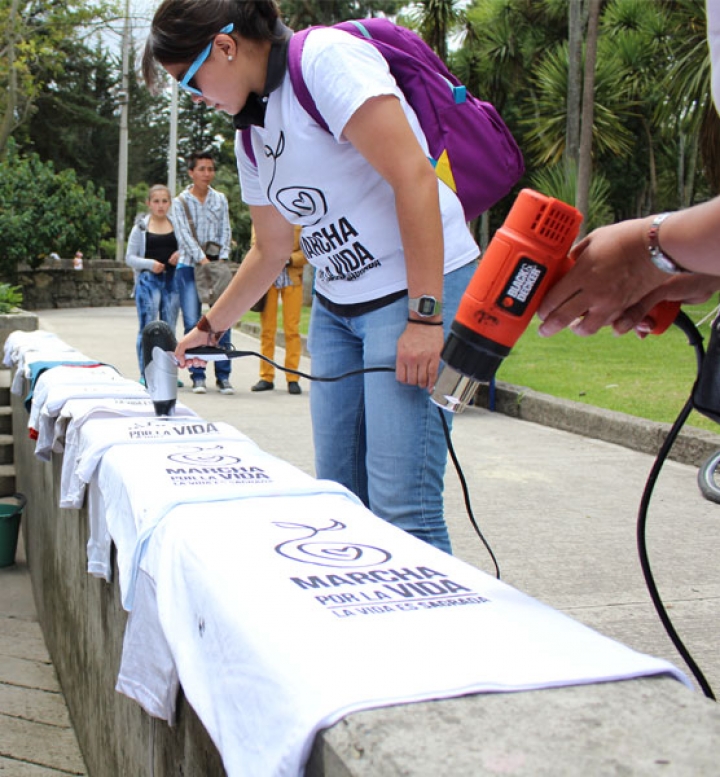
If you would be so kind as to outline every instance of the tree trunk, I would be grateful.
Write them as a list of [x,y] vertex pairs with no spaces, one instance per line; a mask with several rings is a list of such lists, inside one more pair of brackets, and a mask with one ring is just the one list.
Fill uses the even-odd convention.
[[682,208],[685,206],[685,155],[686,151],[685,146],[685,133],[681,130],[679,134],[678,147],[677,189],[678,201],[679,207]]
[[566,130],[565,161],[568,172],[573,168],[577,168],[579,149],[581,91],[582,46],[583,36],[582,9],[583,0],[569,0],[568,27],[568,72],[566,118]]
[[710,186],[710,193],[714,196],[720,193],[720,117],[716,111],[713,102],[709,100],[705,110],[699,137],[699,150],[704,170]]
[[691,207],[694,203],[695,185],[695,180],[697,168],[699,152],[699,142],[697,137],[693,137],[690,145],[689,158],[686,164],[686,184],[684,188],[684,200],[681,207]]
[[654,212],[657,189],[657,170],[652,133],[652,128],[643,116],[642,121],[643,127],[646,135],[648,147],[648,155],[649,185],[647,195],[646,213]]
[[5,34],[5,49],[7,53],[8,83],[5,111],[0,121],[0,158],[3,157],[9,138],[16,127],[15,117],[17,108],[17,71],[15,65],[16,25],[17,25],[19,0],[12,0],[10,8],[8,23]]
[[592,155],[595,70],[600,9],[601,0],[590,0],[587,31],[582,104],[582,117],[579,154],[576,205],[584,217],[580,232],[580,238],[586,234],[589,211],[589,197],[592,169]]

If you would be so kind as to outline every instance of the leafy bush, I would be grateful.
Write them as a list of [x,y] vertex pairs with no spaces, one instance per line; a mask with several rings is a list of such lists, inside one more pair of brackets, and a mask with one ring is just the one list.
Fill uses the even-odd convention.
[[4,314],[11,313],[21,306],[23,297],[19,286],[12,286],[7,283],[0,283],[0,314]]
[[72,169],[55,173],[52,163],[43,163],[37,155],[21,156],[11,138],[4,160],[0,164],[0,233],[3,237],[0,246],[0,276],[13,275],[19,262],[27,262],[34,270],[52,250],[62,256],[71,256],[80,249],[89,257],[97,252],[101,239],[109,229],[110,204],[105,201],[103,190],[97,190],[91,181],[83,186]]

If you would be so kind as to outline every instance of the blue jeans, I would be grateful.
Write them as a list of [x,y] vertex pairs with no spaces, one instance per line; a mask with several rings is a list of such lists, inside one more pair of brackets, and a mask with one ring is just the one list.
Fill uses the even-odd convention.
[[[179,295],[179,303],[182,314],[184,331],[185,335],[195,327],[201,316],[202,307],[197,293],[194,276],[194,267],[182,265],[176,269],[177,286]],[[216,380],[229,379],[231,371],[231,362],[227,360],[214,362]],[[193,379],[205,379],[206,375],[204,368],[190,368],[190,372]],[[219,345],[226,347],[231,345],[230,329],[219,340]]]
[[[447,448],[439,413],[444,412],[431,402],[427,390],[399,383],[394,374],[397,341],[407,325],[408,299],[404,297],[389,305],[359,317],[345,318],[331,313],[316,300],[313,304],[308,341],[313,375],[329,377],[368,367],[392,367],[394,372],[365,373],[334,382],[313,382],[309,390],[317,477],[338,482],[350,489],[378,516],[446,552],[452,552],[443,512],[443,484],[447,455]],[[446,337],[461,297],[475,270],[475,264],[471,263],[444,276],[443,307]],[[452,414],[446,413],[448,424],[452,423]]]
[[159,319],[169,324],[174,334],[177,321],[179,306],[179,298],[174,273],[166,271],[156,274],[149,271],[144,271],[139,274],[135,286],[135,299],[139,322],[139,329],[136,346],[140,375],[144,377],[144,364],[142,342],[142,331],[146,325]]

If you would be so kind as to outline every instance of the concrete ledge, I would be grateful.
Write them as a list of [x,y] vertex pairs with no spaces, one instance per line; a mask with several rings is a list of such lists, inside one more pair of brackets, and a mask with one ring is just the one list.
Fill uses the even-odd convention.
[[[38,316],[34,313],[18,308],[17,312],[0,314],[0,347],[4,347],[5,342],[9,334],[16,330],[25,331],[34,331],[38,329]],[[6,369],[3,364],[1,369]]]
[[[720,708],[670,678],[664,677],[521,693],[480,695],[371,710],[352,715],[317,736],[305,777],[422,777],[509,774],[524,776],[594,774],[649,774],[661,768],[671,774],[713,774],[717,768],[716,742],[720,740]],[[138,705],[114,691],[127,615],[120,606],[118,586],[87,575],[88,510],[59,510],[61,457],[56,455],[50,465],[34,458],[34,443],[20,433],[14,437],[19,489],[29,497],[23,527],[39,620],[69,708],[90,777],[204,775],[219,777],[225,773],[218,753],[197,716],[184,699],[179,699],[177,724],[172,728],[147,716]],[[28,418],[20,398],[13,396],[14,428],[24,430]],[[452,660],[452,645],[448,643],[448,660]]]
[[[337,762],[339,770],[325,773],[334,777],[370,777],[410,775],[414,777],[478,777],[485,775],[576,777],[580,775],[698,775],[715,773],[717,760],[710,743],[719,731],[720,710],[716,704],[689,692],[675,680],[657,678],[511,694],[491,694],[363,712],[341,722],[326,733],[321,749],[326,763]],[[317,745],[311,758],[319,754]]]
[[[42,463],[34,457],[34,443],[21,435],[15,435],[15,455],[18,489],[29,498],[23,521],[23,534],[39,622],[62,689],[89,774],[93,777],[117,777],[121,775],[167,777],[179,775],[223,775],[221,758],[194,712],[184,699],[179,700],[177,722],[173,728],[151,718],[135,703],[115,691],[127,614],[121,607],[118,583],[109,584],[88,574],[86,548],[89,534],[87,510],[62,510],[58,508],[62,458],[54,455],[52,463]],[[14,429],[23,430],[27,425],[27,414],[19,398],[13,397]],[[114,580],[118,569],[114,564]]]
[[[599,439],[652,455],[657,455],[672,425],[650,421],[622,413],[602,409],[581,403],[557,398],[525,388],[497,381],[495,388],[495,410],[509,416],[537,423],[592,438]],[[720,434],[698,429],[691,429],[686,426],[679,436],[670,452],[670,459],[697,467],[712,453],[720,448]],[[481,407],[489,408],[489,386],[480,385],[474,402]]]

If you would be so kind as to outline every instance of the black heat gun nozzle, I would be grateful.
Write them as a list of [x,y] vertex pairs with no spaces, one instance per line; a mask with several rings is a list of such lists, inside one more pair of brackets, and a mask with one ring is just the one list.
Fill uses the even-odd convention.
[[431,396],[433,402],[444,409],[454,413],[462,412],[475,394],[479,383],[491,383],[503,359],[510,353],[510,348],[480,335],[457,321],[454,321],[442,352],[443,366]]
[[144,363],[145,365],[144,374],[147,390],[153,402],[156,416],[168,416],[174,414],[177,396],[177,386],[178,368],[174,353],[177,343],[175,336],[168,324],[162,321],[154,321],[144,327],[141,337]]

